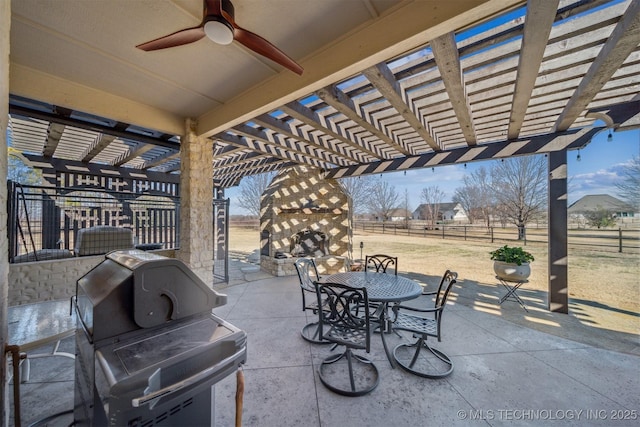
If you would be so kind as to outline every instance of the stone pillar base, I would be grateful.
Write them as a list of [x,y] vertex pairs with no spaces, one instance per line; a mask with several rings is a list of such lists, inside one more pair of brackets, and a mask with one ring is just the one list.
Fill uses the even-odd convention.
[[[279,277],[297,275],[297,272],[294,265],[297,258],[282,258],[282,259],[265,256],[261,256],[261,268],[274,276]],[[329,256],[315,257],[314,259],[320,275],[327,275],[346,271],[347,259],[344,257],[328,255]]]

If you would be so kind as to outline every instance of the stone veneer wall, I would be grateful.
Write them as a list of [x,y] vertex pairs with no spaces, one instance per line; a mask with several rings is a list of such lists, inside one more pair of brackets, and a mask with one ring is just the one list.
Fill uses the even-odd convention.
[[180,148],[181,172],[180,179],[180,250],[178,255],[179,259],[189,266],[195,274],[206,283],[213,283],[214,255],[213,204],[213,151],[209,138],[197,136],[195,131],[197,126],[197,121],[188,118],[185,123],[186,131],[181,141]]
[[[104,255],[79,257],[57,260],[10,264],[9,273],[8,306],[20,305],[52,300],[68,299],[75,295],[76,281],[105,259]],[[155,251],[153,253],[169,257],[174,257],[175,251],[171,249]]]
[[[7,300],[9,267],[8,256],[7,208],[7,149],[7,135],[9,111],[9,70],[11,15],[11,0],[0,0],[0,146],[4,148],[0,152],[0,177],[2,177],[0,188],[0,255],[0,304],[0,347],[6,351],[6,345],[9,344],[8,339]],[[7,412],[9,408],[8,397],[10,388],[7,379],[7,367],[10,367],[5,358],[0,367],[0,425],[7,425],[9,419]]]
[[[294,263],[297,258],[285,258],[279,259],[266,256],[261,256],[261,269],[277,277],[296,275],[297,273]],[[317,257],[314,258],[319,274],[324,275],[332,274],[340,272],[344,272],[347,268],[348,263],[346,257],[342,257],[327,255],[329,256]]]

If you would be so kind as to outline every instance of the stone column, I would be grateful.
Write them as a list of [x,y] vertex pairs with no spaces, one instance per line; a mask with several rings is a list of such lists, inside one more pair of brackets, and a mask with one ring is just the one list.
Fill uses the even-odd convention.
[[[8,337],[7,303],[8,297],[8,272],[9,268],[8,259],[7,216],[7,187],[6,183],[7,173],[7,145],[6,134],[8,126],[9,86],[9,68],[11,9],[11,0],[0,0],[0,144],[3,148],[0,152],[0,176],[2,180],[0,184],[0,347],[4,350]],[[4,404],[7,400],[8,391],[6,387],[7,364],[4,358],[0,366],[0,425],[6,425],[8,417]]]
[[213,151],[211,141],[205,137],[198,137],[196,132],[197,122],[192,119],[187,119],[185,123],[185,134],[181,141],[180,155],[181,161],[180,192],[180,249],[177,253],[177,258],[188,264],[195,273],[207,284],[212,287],[213,283],[213,269],[214,263],[213,238]]

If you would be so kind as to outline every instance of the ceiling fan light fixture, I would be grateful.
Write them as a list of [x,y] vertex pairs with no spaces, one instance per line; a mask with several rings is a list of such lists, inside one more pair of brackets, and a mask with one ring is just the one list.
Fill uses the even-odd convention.
[[234,40],[233,27],[221,18],[215,16],[210,18],[204,25],[204,31],[207,37],[215,43],[223,45],[228,45]]

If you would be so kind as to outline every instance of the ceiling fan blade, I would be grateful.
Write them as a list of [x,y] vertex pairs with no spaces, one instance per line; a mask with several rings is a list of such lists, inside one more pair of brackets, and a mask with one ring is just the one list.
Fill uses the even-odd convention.
[[184,29],[176,32],[142,44],[135,46],[138,48],[145,51],[150,51],[167,48],[188,44],[199,40],[206,36],[203,28],[200,24],[200,26]]
[[205,9],[204,16],[209,15],[223,16],[222,15],[222,0],[206,0],[204,1]]
[[283,52],[265,39],[251,32],[241,28],[232,22],[234,29],[234,39],[253,51],[279,64],[300,75],[303,73],[303,68]]

